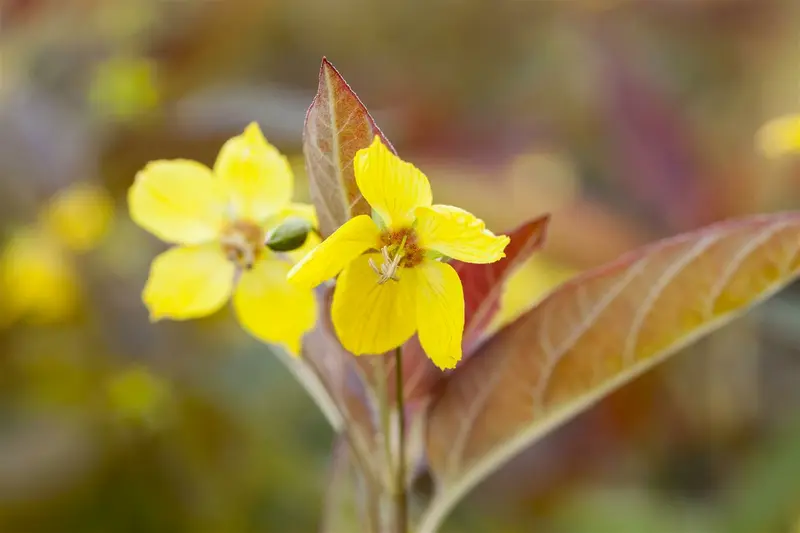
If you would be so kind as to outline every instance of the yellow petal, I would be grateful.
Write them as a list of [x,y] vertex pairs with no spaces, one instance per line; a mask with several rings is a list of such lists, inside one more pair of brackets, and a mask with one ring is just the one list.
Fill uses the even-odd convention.
[[99,186],[87,183],[77,183],[59,192],[49,203],[42,214],[42,224],[65,246],[76,251],[85,251],[95,247],[105,235],[110,224],[113,214],[113,200],[108,192]]
[[418,266],[417,317],[419,340],[427,356],[442,370],[454,368],[462,355],[462,338],[464,326],[465,307],[462,284],[455,270],[448,264],[428,260]]
[[420,240],[420,246],[426,249],[431,249],[451,258],[470,263],[491,263],[505,257],[504,250],[510,240],[506,235],[497,236],[485,228],[485,223],[470,213],[456,207],[441,205],[416,209],[416,223],[415,228]]
[[270,226],[275,226],[284,220],[291,217],[298,217],[308,221],[315,226],[319,223],[316,214],[314,206],[310,204],[298,203],[289,203],[280,210],[270,222]]
[[289,281],[298,286],[313,287],[335,276],[354,259],[369,249],[378,247],[380,231],[368,215],[361,215],[349,220],[303,258],[289,273]]
[[288,204],[293,195],[293,174],[286,158],[273,146],[267,142],[257,124],[251,122],[242,134],[228,140],[221,149],[214,167],[215,172],[227,186],[232,208],[237,217],[249,219],[256,222],[262,222]]
[[294,355],[299,355],[302,336],[314,326],[317,314],[316,301],[312,290],[299,288],[289,284],[286,278],[291,264],[274,258],[257,262],[253,269],[243,273],[234,294],[233,304],[240,322],[247,331],[264,342],[280,344]]
[[413,210],[420,206],[431,206],[432,196],[430,185],[426,176],[411,164],[402,160],[390,152],[377,136],[369,148],[358,150],[354,160],[354,170],[357,184],[361,193],[374,210],[379,214],[386,226],[398,228],[410,225],[413,220]]
[[149,277],[143,293],[143,300],[150,311],[152,320],[167,318],[175,320],[182,320],[202,317],[212,314],[221,308],[229,298],[232,289],[235,267],[226,257],[218,243],[192,247],[175,247],[156,257],[152,263]]
[[377,284],[378,277],[368,263],[370,257],[378,265],[382,260],[381,254],[374,253],[359,257],[343,270],[336,284],[332,305],[332,320],[337,334],[343,346],[349,351],[357,355],[368,354],[380,354],[402,345],[416,330],[416,309],[417,277],[415,269],[400,269],[398,273],[399,281],[390,280],[383,284]]
[[139,225],[166,242],[185,244],[198,244],[213,240],[219,233],[225,221],[225,196],[209,169],[197,162],[186,160],[161,160],[150,163],[138,173],[135,180],[128,193],[128,200],[131,218]]
[[[282,208],[278,214],[271,218],[268,224],[269,229],[279,225],[288,218],[297,217],[306,220],[312,224],[315,228],[319,226],[314,206],[309,204],[296,203],[292,203]],[[309,233],[304,245],[296,250],[286,253],[292,263],[297,263],[302,259],[322,241],[316,233]]]
[[761,128],[757,135],[757,143],[762,152],[768,157],[774,158],[791,153],[800,153],[800,114],[794,114],[781,117],[770,121]]

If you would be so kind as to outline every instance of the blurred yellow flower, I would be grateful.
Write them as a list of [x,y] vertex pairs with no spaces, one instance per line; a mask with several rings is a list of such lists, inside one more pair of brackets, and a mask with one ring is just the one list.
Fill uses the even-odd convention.
[[[183,320],[207,316],[219,310],[233,294],[233,305],[239,321],[248,332],[263,341],[281,344],[293,354],[299,353],[302,335],[313,327],[316,317],[316,303],[312,290],[292,287],[285,278],[291,267],[291,256],[274,253],[264,245],[270,231],[292,215],[314,220],[313,210],[308,206],[292,203],[293,176],[285,158],[267,142],[257,124],[251,123],[241,135],[232,138],[223,145],[212,170],[197,162],[186,160],[163,160],[152,162],[138,173],[128,195],[131,218],[139,225],[163,240],[178,245],[160,255],[153,261],[142,297],[154,321],[163,318]],[[317,241],[310,235],[306,246],[312,247]]]
[[35,323],[53,323],[69,317],[77,306],[79,298],[78,277],[70,258],[56,240],[49,234],[37,228],[28,228],[19,232],[8,241],[0,257],[0,266],[5,322],[9,322],[23,318]]
[[170,390],[167,383],[142,366],[134,366],[112,377],[107,384],[107,392],[112,413],[121,419],[144,422],[153,422],[157,420],[170,396]]
[[417,331],[421,344],[429,358],[441,369],[453,368],[462,357],[461,345],[464,323],[464,302],[461,281],[453,268],[442,260],[444,256],[471,263],[492,263],[502,258],[510,238],[492,234],[481,220],[461,209],[443,205],[432,205],[432,193],[427,177],[411,164],[397,158],[376,137],[370,147],[359,151],[354,158],[355,177],[359,190],[372,207],[375,217],[361,215],[349,220],[301,260],[289,274],[290,281],[297,286],[313,287],[339,274],[332,302],[332,318],[335,329],[344,347],[356,355],[383,353],[401,345]]
[[69,252],[85,252],[98,245],[107,232],[113,218],[113,203],[111,197],[104,189],[88,183],[76,183],[57,193],[40,212],[38,224],[21,229],[12,235],[0,254],[0,293],[4,295],[0,307],[0,322],[9,323],[18,319],[25,319],[37,323],[51,323],[60,321],[72,315],[79,302],[79,281],[75,266]]
[[105,189],[89,183],[79,183],[65,189],[57,194],[43,211],[42,216],[42,224],[65,246],[75,251],[82,252],[94,248],[106,234],[113,216],[113,200]]
[[760,149],[767,157],[774,158],[793,153],[800,154],[800,114],[781,116],[768,122],[759,130],[757,137],[757,144]]

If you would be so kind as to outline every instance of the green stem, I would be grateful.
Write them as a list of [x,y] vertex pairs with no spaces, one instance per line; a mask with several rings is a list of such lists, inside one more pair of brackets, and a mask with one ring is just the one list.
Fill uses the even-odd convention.
[[406,472],[405,457],[406,453],[405,434],[405,419],[403,385],[402,346],[395,349],[396,401],[398,428],[398,456],[396,478],[396,533],[408,533],[408,507],[406,485]]

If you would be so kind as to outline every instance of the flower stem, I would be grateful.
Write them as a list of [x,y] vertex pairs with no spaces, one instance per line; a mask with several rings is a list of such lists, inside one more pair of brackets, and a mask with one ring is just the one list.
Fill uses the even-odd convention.
[[396,348],[395,353],[396,399],[398,429],[397,433],[398,437],[398,456],[396,476],[396,533],[407,533],[408,509],[406,486],[406,467],[405,418],[403,386],[402,346]]

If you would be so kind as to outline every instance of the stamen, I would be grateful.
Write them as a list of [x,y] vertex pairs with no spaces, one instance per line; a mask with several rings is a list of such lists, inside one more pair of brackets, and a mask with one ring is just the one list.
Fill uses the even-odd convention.
[[242,269],[247,270],[252,269],[256,262],[263,247],[264,234],[262,229],[258,226],[243,222],[237,222],[225,231],[220,239],[220,243],[228,259]]
[[381,250],[383,261],[379,268],[375,263],[371,257],[368,261],[370,266],[379,277],[378,284],[383,284],[390,280],[399,281],[398,273],[397,272],[401,261],[403,257],[403,250],[406,240],[405,236],[398,247],[394,257],[390,257],[388,246],[384,246]]

